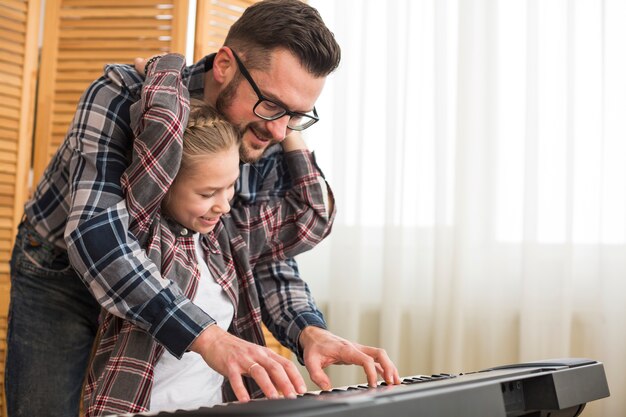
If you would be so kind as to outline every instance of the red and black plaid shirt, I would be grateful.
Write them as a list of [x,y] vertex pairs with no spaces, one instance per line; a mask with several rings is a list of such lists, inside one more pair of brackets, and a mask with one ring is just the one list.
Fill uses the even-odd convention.
[[[122,177],[129,217],[129,230],[135,235],[146,255],[160,271],[164,288],[170,280],[177,283],[183,294],[171,294],[172,299],[193,299],[200,276],[191,232],[162,214],[160,209],[162,200],[173,181],[180,164],[183,135],[189,112],[188,94],[181,77],[184,60],[183,56],[171,54],[162,58],[149,70],[140,100],[131,107],[132,128],[135,136],[132,162]],[[257,263],[292,257],[313,247],[329,233],[334,213],[329,213],[324,202],[325,182],[308,150],[284,153],[284,162],[292,179],[292,188],[283,196],[269,197],[252,204],[239,203],[238,208],[223,216],[214,231],[200,238],[213,279],[220,284],[235,306],[235,315],[229,332],[253,343],[264,344],[261,328],[261,306],[252,270]],[[84,394],[86,416],[148,411],[154,366],[163,352],[163,347],[145,330],[109,313],[105,312],[90,366]],[[176,314],[156,303],[145,307],[155,309],[151,314],[166,316]],[[248,380],[248,389],[254,397],[262,395],[252,380]],[[226,382],[224,400],[234,400],[232,391]],[[179,305],[176,301],[166,305]]]

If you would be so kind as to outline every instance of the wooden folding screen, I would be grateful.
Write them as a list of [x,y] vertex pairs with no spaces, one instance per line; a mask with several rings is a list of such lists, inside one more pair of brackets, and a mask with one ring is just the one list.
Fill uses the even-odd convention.
[[22,214],[22,206],[26,198],[28,174],[30,167],[33,112],[37,63],[37,47],[40,7],[39,1],[19,0],[0,0],[0,360],[0,414],[4,414],[4,392],[3,381],[7,315],[9,292],[9,259],[16,228]]
[[76,104],[81,94],[90,83],[102,74],[104,63],[132,63],[136,56],[148,57],[155,54],[170,52],[185,53],[188,12],[188,0],[47,0],[46,7],[37,110],[34,161],[33,167],[35,183],[39,180],[48,162],[64,137],[75,111]]

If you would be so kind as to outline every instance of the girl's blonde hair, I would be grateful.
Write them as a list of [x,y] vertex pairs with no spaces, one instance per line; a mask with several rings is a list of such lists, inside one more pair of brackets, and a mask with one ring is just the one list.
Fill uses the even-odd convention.
[[239,147],[241,140],[241,135],[237,128],[229,122],[215,109],[201,100],[192,98],[190,102],[191,109],[188,124],[185,130],[183,140],[183,153],[181,163],[180,171],[186,170],[196,160],[205,155],[217,153],[229,149],[233,146]]

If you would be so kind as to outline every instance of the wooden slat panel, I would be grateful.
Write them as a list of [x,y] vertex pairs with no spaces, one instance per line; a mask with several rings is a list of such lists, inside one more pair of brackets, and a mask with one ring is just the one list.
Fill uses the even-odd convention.
[[[13,185],[9,185],[0,183],[0,194],[4,195],[13,196],[15,191],[15,186]],[[8,219],[6,219],[9,223],[12,228],[13,222]],[[4,220],[4,219],[0,219],[0,220]]]
[[125,50],[136,51],[138,50],[168,48],[169,42],[156,39],[145,39],[141,40],[129,39],[118,40],[108,39],[93,39],[88,46],[84,41],[63,40],[60,44],[60,51],[92,51],[95,49],[104,49]]
[[74,19],[98,18],[109,19],[124,18],[124,19],[149,17],[154,18],[162,16],[171,16],[171,10],[147,7],[127,7],[120,6],[112,8],[65,8],[61,10],[60,17],[63,19],[69,18]]
[[9,19],[14,22],[17,22],[25,24],[26,20],[26,14],[22,11],[16,10],[12,8],[8,7],[2,3],[0,3],[0,13],[5,19]]
[[[2,39],[2,41],[5,41],[18,45],[22,45],[23,48],[24,37],[22,32],[18,32],[6,30],[7,29],[0,28],[0,39]],[[1,44],[6,45],[6,43],[4,42]]]
[[[59,125],[54,125],[52,129],[53,138],[64,137],[67,133],[69,127],[64,125],[63,126]],[[54,139],[55,141],[58,139]],[[58,143],[58,140],[57,142],[54,143]]]
[[2,14],[0,14],[0,28],[19,33],[26,33],[26,25],[22,22],[14,21],[7,18]]
[[35,181],[39,180],[50,158],[63,140],[75,112],[77,100],[89,84],[102,75],[104,65],[108,63],[132,63],[136,56],[146,56],[173,51],[184,53],[186,33],[178,28],[187,26],[188,0],[165,1],[161,0],[59,0],[46,3],[45,42],[42,51],[42,67],[47,68],[47,75],[40,80],[41,99],[38,104],[34,172]]
[[[57,67],[58,71],[71,71],[71,69],[77,70],[81,68],[89,68],[93,70],[99,70],[101,76],[103,73],[103,69],[105,64],[114,63],[125,63],[129,64],[129,61],[122,61],[118,59],[114,59],[115,57],[107,58],[109,57],[101,57],[97,59],[67,60],[59,60],[57,63]],[[90,83],[85,83],[85,89],[89,84]],[[90,81],[92,81],[100,77],[97,77]],[[57,72],[55,76],[59,73]]]
[[[69,8],[74,7],[86,7],[84,6],[95,7],[109,8],[120,7],[127,7],[131,1],[127,0],[64,0],[64,6]],[[147,6],[172,7],[173,1],[153,0],[132,0],[132,4],[135,6]]]
[[[132,62],[139,52],[150,50],[149,48],[139,48],[136,50],[113,50],[105,49],[98,51],[105,56],[113,58],[114,60],[109,62]],[[59,51],[58,59],[63,61],[70,60],[76,61],[77,60],[90,60],[90,55],[93,56],[93,51],[82,50],[80,51]],[[167,48],[167,44],[163,43],[161,48],[151,48],[159,50]],[[101,63],[102,59],[100,59]]]
[[[63,122],[67,122],[67,115],[69,115],[70,119],[74,116],[76,108],[76,105],[69,103],[57,103],[56,106],[57,114],[62,114],[61,118]],[[54,123],[58,123],[59,118],[55,118]]]
[[15,44],[11,42],[5,42],[0,48],[1,48],[5,51],[16,54],[20,54],[23,53],[23,49],[24,49],[23,45],[17,44]]
[[9,74],[4,74],[0,73],[2,76],[0,79],[0,83],[8,85],[13,86],[20,89],[21,91],[21,85],[22,81],[21,77]]
[[[67,81],[72,80],[81,81],[87,83],[91,82],[96,79],[102,75],[102,69],[99,70],[85,71],[68,72],[70,71],[59,71],[57,74],[57,81]],[[62,101],[58,95],[54,97],[57,102]],[[71,100],[74,101],[79,97],[72,96]],[[68,99],[64,100],[67,101]]]
[[[0,250],[0,264],[9,264],[11,255],[11,251],[7,250]],[[12,227],[11,229],[8,230],[12,230]],[[10,270],[10,265],[9,268]]]
[[0,62],[2,62],[19,65],[19,66],[23,66],[24,65],[23,56],[10,53],[8,51],[0,50]]
[[14,132],[13,136],[14,138],[17,134],[19,125],[19,121],[0,117],[0,128],[6,129],[15,131]]
[[[12,164],[14,164],[16,160],[16,155],[15,153],[7,152],[0,152],[0,162],[4,162]],[[2,220],[1,218],[0,221]]]
[[15,131],[13,131],[9,129],[4,128],[0,125],[0,151],[6,147],[8,142],[6,141],[10,141],[15,147],[15,138],[16,134]]
[[[16,170],[16,164],[12,163],[8,163],[4,161],[0,161],[0,173],[14,173]],[[9,199],[4,199],[0,200],[0,204],[4,205],[8,205],[14,202],[12,198]]]
[[19,0],[4,0],[0,3],[3,7],[8,8],[18,11],[26,15],[27,9],[27,4],[25,1]]
[[63,31],[60,36],[63,39],[134,39],[157,38],[171,35],[171,30],[159,29],[132,29],[127,29],[117,30],[110,33],[106,33],[101,30],[73,30]]
[[10,98],[15,99],[19,99],[21,96],[21,90],[18,88],[4,84],[0,84],[0,97],[4,97],[7,96]]
[[65,20],[60,23],[62,29],[69,29],[92,28],[106,29],[133,28],[137,29],[142,28],[152,28],[171,27],[172,21],[170,20],[160,20],[156,23],[154,19],[148,19],[137,18],[130,20],[121,19],[115,20],[107,19],[97,20],[93,19],[85,20]]
[[[15,184],[15,175],[13,174],[0,174],[0,184]],[[12,215],[12,211],[10,208],[6,207],[0,207],[0,217],[7,217],[11,215]]]
[[[3,229],[0,229],[0,240],[11,240],[13,236],[11,236],[15,233],[12,231],[7,230]],[[3,197],[0,197],[0,205],[3,205],[2,202],[6,201],[10,202],[6,205],[10,205],[11,201]]]
[[249,6],[259,0],[198,0],[196,11],[196,30],[194,42],[194,59],[198,60],[206,55],[217,51],[223,44],[224,39],[230,26],[243,12]]
[[247,7],[259,1],[260,0],[212,0],[212,2],[219,5],[220,4],[228,8],[236,9],[239,16],[243,11]]
[[18,65],[9,63],[3,62],[0,61],[0,73],[14,75],[14,76],[18,76],[22,75],[22,67]]
[[[17,148],[17,144],[13,141],[11,136],[8,131],[0,131],[0,152],[15,152]],[[0,175],[0,181],[2,177]],[[3,140],[5,139],[10,139],[8,140]]]
[[[11,219],[7,218],[0,218],[0,229],[8,229],[12,230],[13,226]],[[3,194],[1,193],[0,193],[1,196]]]
[[6,107],[2,106],[4,107],[0,107],[0,117],[19,119],[20,115],[18,110],[8,107]]
[[[58,103],[64,103],[62,102],[72,103],[75,107],[80,96],[79,94],[71,93],[57,93],[55,96],[55,101]],[[99,77],[98,76],[102,74],[102,68],[101,68],[98,73],[99,75],[93,78],[92,80],[94,80]]]

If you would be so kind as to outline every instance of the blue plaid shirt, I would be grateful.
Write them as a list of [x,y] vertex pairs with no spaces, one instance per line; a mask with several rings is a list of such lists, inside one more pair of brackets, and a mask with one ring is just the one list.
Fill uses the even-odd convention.
[[[130,126],[130,106],[139,100],[144,79],[130,65],[107,65],[104,76],[93,83],[81,97],[73,120],[65,139],[48,166],[32,198],[24,207],[28,220],[43,237],[60,248],[67,249],[71,264],[97,300],[107,311],[128,320],[148,332],[174,355],[180,357],[193,341],[212,320],[206,313],[189,301],[175,282],[164,285],[158,269],[145,254],[128,228],[128,213],[119,179],[130,163],[133,133]],[[295,260],[258,264],[254,272],[264,323],[281,343],[298,352],[297,340],[302,329],[309,325],[326,327],[322,314],[317,308],[306,283],[300,278]],[[242,164],[233,210],[237,210],[237,200],[257,201],[288,189],[290,180],[282,161],[282,152],[279,145],[254,164]],[[208,56],[183,71],[183,78],[191,96],[203,96],[205,72],[211,69],[214,56]]]

